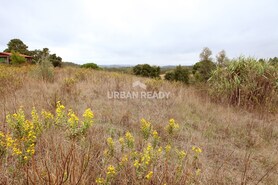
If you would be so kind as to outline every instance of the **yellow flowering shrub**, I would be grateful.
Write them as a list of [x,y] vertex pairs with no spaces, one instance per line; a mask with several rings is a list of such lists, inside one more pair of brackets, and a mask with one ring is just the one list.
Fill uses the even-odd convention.
[[6,148],[8,152],[17,157],[20,162],[25,162],[27,161],[34,155],[35,151],[35,145],[37,138],[37,136],[40,132],[41,125],[36,116],[37,116],[35,111],[33,108],[32,115],[33,121],[26,120],[24,112],[21,107],[18,112],[13,114],[8,114],[6,118],[10,130],[6,135]]
[[[107,143],[108,149],[105,150],[104,157],[113,148],[113,156],[109,155],[111,157],[105,159],[101,165],[105,173],[101,173],[96,179],[96,184],[111,184],[115,183],[123,177],[125,177],[127,182],[135,182],[140,184],[149,183],[154,184],[154,182],[166,183],[173,182],[177,183],[182,179],[193,180],[199,176],[201,171],[196,160],[199,160],[194,157],[196,152],[200,154],[201,149],[195,147],[192,155],[172,144],[157,142],[160,138],[157,131],[152,128],[153,126],[147,120],[141,119],[141,138],[135,139],[131,132],[127,132],[124,136],[119,136],[118,142],[116,142],[110,137],[107,138]],[[179,125],[172,119],[171,119],[165,130],[169,134],[173,134],[178,131]],[[114,178],[111,178],[112,174]],[[162,182],[161,179],[165,179]],[[174,176],[170,174],[175,174]]]
[[57,127],[62,127],[69,134],[70,138],[77,138],[77,136],[83,136],[88,130],[92,126],[94,117],[93,113],[90,109],[86,109],[83,115],[83,119],[84,120],[80,121],[77,115],[70,109],[66,115],[65,105],[64,107],[60,102],[57,102],[56,114],[55,116],[49,112],[42,110],[41,114],[38,114],[35,108],[32,109],[31,114],[31,120],[26,119],[26,117],[22,107],[14,114],[9,114],[6,116],[6,120],[8,128],[6,133],[0,132],[0,156],[6,152],[8,156],[9,155],[17,157],[18,161],[22,163],[28,162],[32,158],[35,153],[37,138],[40,136],[44,129],[48,129],[52,126]]

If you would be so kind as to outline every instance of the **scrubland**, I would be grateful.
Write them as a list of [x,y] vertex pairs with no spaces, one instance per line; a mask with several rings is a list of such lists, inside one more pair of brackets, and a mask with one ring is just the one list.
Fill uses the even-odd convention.
[[[0,142],[0,184],[278,184],[278,117],[276,113],[261,112],[257,110],[252,111],[222,103],[213,103],[208,95],[205,87],[193,87],[179,83],[138,77],[125,74],[76,68],[55,68],[53,77],[50,81],[39,79],[34,66],[13,67],[2,65],[0,69]],[[110,91],[141,91],[132,87],[132,83],[137,80],[147,85],[147,91],[155,92],[160,91],[170,92],[170,99],[109,99],[106,94]]]

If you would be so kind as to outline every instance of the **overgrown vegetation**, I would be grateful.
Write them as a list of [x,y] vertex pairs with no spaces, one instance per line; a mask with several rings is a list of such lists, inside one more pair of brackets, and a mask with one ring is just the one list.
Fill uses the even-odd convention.
[[232,60],[226,67],[218,67],[212,74],[211,78],[209,79],[210,91],[215,101],[232,104],[249,108],[259,108],[270,111],[274,111],[278,106],[278,69],[274,66],[269,63],[265,62],[260,62],[253,58],[240,57],[240,58]]
[[35,75],[40,79],[44,81],[53,82],[54,78],[54,71],[53,66],[49,58],[49,55],[43,55],[39,60],[36,65],[36,67],[34,71]]
[[24,61],[25,58],[20,56],[19,54],[29,55],[29,56],[33,57],[33,61],[31,61],[35,64],[39,62],[41,58],[45,56],[49,56],[49,59],[54,67],[61,67],[62,65],[62,58],[54,53],[55,54],[50,54],[50,50],[47,48],[43,48],[42,50],[38,49],[32,50],[28,50],[28,46],[22,41],[19,39],[11,39],[7,45],[7,48],[3,51],[6,52],[12,52],[14,56],[15,55],[13,63],[20,64],[24,63],[26,60]]
[[[34,77],[33,72],[36,67],[32,65],[17,67],[10,65],[0,65],[0,88],[1,92],[0,105],[0,143],[0,184],[126,184],[220,184],[275,184],[278,178],[277,174],[278,160],[276,147],[278,143],[277,121],[277,114],[261,114],[253,111],[247,112],[242,109],[212,103],[206,95],[199,96],[199,91],[192,86],[185,86],[180,83],[171,83],[163,80],[151,79],[118,73],[78,68],[53,68],[54,81],[42,81]],[[144,91],[132,87],[133,81],[140,81],[146,85],[146,91],[152,93],[161,91],[170,93],[170,99],[107,99],[107,91]],[[85,114],[91,124],[86,124]],[[88,107],[92,111],[86,111]]]

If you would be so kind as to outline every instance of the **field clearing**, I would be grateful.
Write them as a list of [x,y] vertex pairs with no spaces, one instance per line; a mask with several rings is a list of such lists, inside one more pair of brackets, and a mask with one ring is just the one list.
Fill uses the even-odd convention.
[[[164,128],[172,118],[179,124],[180,128],[173,141],[174,145],[190,153],[191,146],[199,146],[202,150],[199,159],[200,174],[191,184],[278,184],[278,126],[278,116],[248,112],[241,109],[212,103],[205,93],[192,87],[183,85],[179,83],[172,83],[161,80],[155,80],[110,72],[98,71],[74,68],[67,68],[55,69],[54,82],[46,82],[38,79],[32,71],[34,67],[30,66],[19,68],[0,66],[0,71],[7,75],[1,77],[0,120],[0,130],[6,131],[6,114],[15,112],[22,106],[28,118],[34,106],[39,113],[43,109],[55,113],[56,104],[59,100],[67,109],[70,108],[80,117],[87,108],[91,108],[95,116],[93,125],[85,139],[89,143],[94,144],[93,149],[86,154],[92,156],[92,161],[82,177],[80,184],[94,184],[100,171],[99,160],[106,147],[106,139],[110,137],[115,138],[130,131],[140,143],[140,122],[142,118],[150,122],[162,138],[161,143],[166,142],[167,135],[164,134]],[[56,169],[50,153],[57,150],[66,151],[71,150],[71,145],[63,138],[58,130],[50,129],[39,138],[35,155],[37,162],[38,169],[42,169],[45,164],[41,161],[46,161],[51,169]],[[108,99],[107,95],[108,91],[133,91],[132,83],[138,80],[147,85],[147,91],[161,91],[170,92],[170,98],[165,100],[151,99]],[[0,162],[0,184],[26,184],[25,175],[16,165],[7,167],[4,162]],[[76,152],[71,167],[78,166],[78,158],[84,153],[75,148]],[[29,175],[35,174],[34,168],[30,168]],[[154,184],[159,184],[157,178],[156,181],[145,183]],[[64,184],[72,184],[75,180],[67,181]],[[123,184],[128,184],[125,180],[116,182]],[[176,184],[184,184],[184,182],[176,182]],[[59,165],[59,159],[55,162]],[[172,184],[169,180],[167,184]]]

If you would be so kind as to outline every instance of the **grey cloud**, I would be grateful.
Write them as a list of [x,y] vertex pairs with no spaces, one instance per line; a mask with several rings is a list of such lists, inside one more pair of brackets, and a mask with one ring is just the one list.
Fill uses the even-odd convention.
[[1,3],[6,7],[0,11],[0,22],[3,26],[0,30],[0,49],[4,50],[9,40],[13,38],[21,38],[32,50],[47,47],[52,51],[62,56],[64,60],[82,63],[89,61],[94,61],[100,64],[126,63],[133,64],[148,62],[157,65],[180,64],[193,64],[198,60],[198,56],[203,47],[207,46],[211,48],[214,55],[222,49],[226,50],[230,58],[236,57],[242,54],[258,57],[273,57],[277,55],[278,41],[278,12],[276,8],[278,4],[275,0],[247,0],[243,1],[237,0],[222,1],[218,0],[192,0],[188,1],[178,0],[163,0],[157,1],[137,0],[133,1],[123,0],[116,1],[108,0],[99,1],[85,0],[78,1],[68,0],[55,0],[46,1],[38,0],[34,1],[28,0],[17,1],[13,0]]

